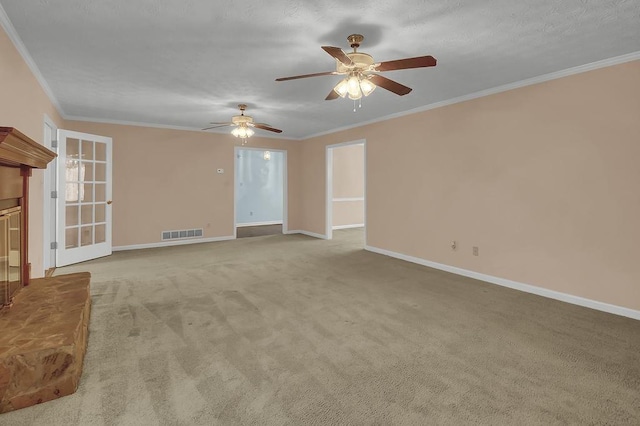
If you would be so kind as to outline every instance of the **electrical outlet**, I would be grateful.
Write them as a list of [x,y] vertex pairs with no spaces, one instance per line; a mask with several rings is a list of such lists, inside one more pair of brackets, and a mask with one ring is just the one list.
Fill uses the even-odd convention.
[[218,174],[222,174],[224,173],[224,169],[220,168],[218,168],[217,171]]
[[474,246],[472,250],[473,250],[473,255],[475,256],[479,256],[479,248],[475,246]]

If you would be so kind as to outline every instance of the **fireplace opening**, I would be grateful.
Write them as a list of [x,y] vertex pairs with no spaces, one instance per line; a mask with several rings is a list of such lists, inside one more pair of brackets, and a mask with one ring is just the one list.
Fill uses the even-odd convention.
[[20,206],[0,210],[0,307],[10,306],[12,302],[13,297],[22,286],[21,247],[21,240],[22,212]]

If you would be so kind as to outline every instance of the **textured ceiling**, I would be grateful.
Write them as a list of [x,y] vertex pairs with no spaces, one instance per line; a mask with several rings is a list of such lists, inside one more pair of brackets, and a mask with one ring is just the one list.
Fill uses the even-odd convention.
[[[276,0],[265,1],[212,0],[0,0],[4,10],[67,116],[110,121],[122,121],[202,129],[211,121],[227,121],[240,103],[247,103],[254,119],[285,130],[282,137],[299,138],[387,116],[486,89],[640,50],[640,0],[426,0],[312,1]],[[341,77],[329,76],[275,83],[277,77],[333,70],[336,62],[319,47],[330,44],[349,51],[346,37],[353,32],[366,36],[360,50],[371,54],[377,62],[430,54],[438,59],[438,67],[387,72],[383,74],[414,89],[403,98],[380,89],[364,100],[355,114],[352,100],[323,100]]]

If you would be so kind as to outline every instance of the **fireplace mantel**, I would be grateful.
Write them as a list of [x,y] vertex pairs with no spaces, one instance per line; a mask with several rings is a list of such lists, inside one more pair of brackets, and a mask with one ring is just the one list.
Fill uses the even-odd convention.
[[16,129],[11,127],[0,127],[0,164],[16,167],[25,166],[32,168],[46,168],[48,163],[55,158],[56,154],[43,146],[34,141]]
[[[19,252],[20,287],[29,284],[30,274],[28,259],[28,224],[29,210],[28,206],[29,190],[29,179],[33,168],[45,169],[48,163],[55,158],[56,154],[28,137],[13,127],[0,127],[0,212],[4,212],[19,208],[20,212],[19,226],[15,227],[19,234],[20,245]],[[3,296],[1,305],[10,305],[14,293]],[[10,257],[10,253],[1,253],[5,260]],[[0,242],[0,244],[8,244],[6,240]],[[7,262],[11,263],[10,258]]]

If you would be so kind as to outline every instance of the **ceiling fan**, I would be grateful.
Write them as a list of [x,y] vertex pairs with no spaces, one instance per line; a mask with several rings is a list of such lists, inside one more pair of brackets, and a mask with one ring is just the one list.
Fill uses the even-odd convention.
[[327,53],[336,59],[336,71],[331,71],[280,78],[275,81],[284,81],[312,77],[330,75],[346,75],[346,77],[338,83],[324,100],[332,100],[339,97],[357,100],[372,93],[375,88],[379,86],[401,96],[408,94],[412,89],[392,80],[377,74],[378,72],[425,67],[431,67],[436,65],[436,59],[431,56],[425,56],[375,63],[373,57],[366,53],[356,51],[365,37],[360,34],[351,34],[347,39],[354,51],[346,54],[340,47],[321,46]]
[[221,127],[232,126],[235,128],[230,132],[234,136],[242,139],[244,144],[246,143],[246,139],[250,137],[255,133],[251,128],[256,128],[282,134],[282,130],[270,126],[270,125],[263,123],[255,123],[252,117],[244,115],[244,112],[248,106],[245,104],[239,104],[238,106],[242,114],[233,116],[230,122],[212,122],[213,126],[207,127],[201,130],[208,130]]

